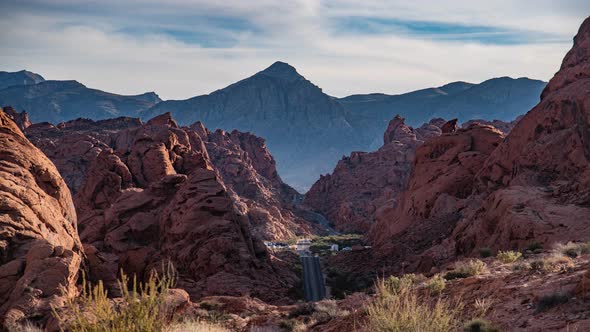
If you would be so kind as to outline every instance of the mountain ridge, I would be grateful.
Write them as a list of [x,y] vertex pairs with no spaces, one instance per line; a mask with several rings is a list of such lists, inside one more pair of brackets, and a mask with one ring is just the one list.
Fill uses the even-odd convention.
[[[353,151],[373,151],[381,146],[381,134],[395,114],[403,116],[408,124],[415,127],[433,118],[458,118],[462,122],[473,119],[510,121],[528,111],[537,101],[545,82],[523,78],[498,77],[479,83],[458,81],[439,86],[393,95],[382,93],[360,94],[340,98],[328,95],[318,86],[301,75],[293,65],[278,60],[268,67],[221,89],[182,100],[161,100],[154,91],[129,97],[90,88],[75,80],[63,81],[44,80],[35,84],[11,86],[0,90],[0,104],[11,105],[20,111],[26,110],[33,122],[48,122],[57,123],[80,118],[99,120],[121,116],[140,117],[145,120],[169,111],[180,124],[187,125],[200,121],[210,128],[218,128],[228,131],[236,129],[264,137],[270,150],[276,157],[278,170],[287,183],[304,192],[323,174],[331,172],[339,159]],[[18,76],[25,72],[13,73]]]

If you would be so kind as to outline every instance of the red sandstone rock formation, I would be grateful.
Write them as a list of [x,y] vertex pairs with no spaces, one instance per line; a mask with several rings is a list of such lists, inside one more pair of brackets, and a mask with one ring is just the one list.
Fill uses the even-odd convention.
[[211,165],[199,135],[178,127],[168,114],[164,114],[139,127],[118,132],[113,139],[113,149],[105,149],[97,156],[88,170],[85,182],[76,195],[75,199],[78,212],[81,238],[87,248],[92,278],[103,279],[110,288],[114,289],[118,269],[122,268],[128,273],[146,277],[151,270],[160,268],[170,260],[180,274],[178,287],[186,289],[193,298],[209,295],[252,295],[268,300],[281,300],[291,280],[280,281],[273,269],[268,254],[262,242],[252,237],[248,218],[240,213]]
[[0,281],[0,322],[9,327],[20,320],[34,316],[42,317],[51,313],[51,306],[58,306],[64,301],[64,297],[75,295],[75,283],[83,252],[76,228],[76,214],[70,193],[55,167],[48,158],[28,141],[14,122],[0,109],[0,212]]
[[470,120],[462,124],[462,128],[466,128],[473,124],[478,123],[484,125],[489,125],[494,127],[502,132],[503,134],[508,135],[514,127],[524,116],[522,115],[510,122],[506,122],[499,120],[487,121],[489,120],[478,119]]
[[417,129],[413,129],[405,124],[403,118],[396,116],[390,123],[384,135],[384,145],[378,150],[374,152],[355,152],[339,161],[333,173],[321,177],[312,187],[305,197],[304,204],[325,215],[328,220],[335,225],[336,229],[343,232],[367,232],[374,222],[376,215],[395,206],[398,195],[406,187],[415,151],[424,139],[440,135],[441,129],[435,124],[440,124],[439,118]]
[[248,133],[243,133],[235,130],[230,133],[220,130],[211,133],[203,127],[201,123],[196,123],[191,126],[203,138],[212,163],[230,190],[238,204],[238,208],[242,214],[247,215],[253,227],[254,234],[260,238],[271,240],[284,240],[298,236],[321,232],[316,225],[310,223],[294,213],[295,209],[294,204],[300,195],[294,189],[283,183],[277,172],[274,159],[266,147],[264,139]]
[[27,128],[32,124],[30,120],[29,119],[28,114],[24,111],[20,113],[15,110],[11,107],[7,106],[3,108],[4,113],[7,115],[14,121],[21,131],[23,131]]
[[459,256],[473,255],[481,246],[495,249],[521,249],[534,240],[549,246],[558,241],[586,240],[590,238],[590,85],[590,17],[582,25],[571,50],[565,58],[561,69],[549,83],[543,93],[541,102],[521,119],[506,138],[500,142],[500,133],[491,127],[476,125],[428,141],[418,151],[408,191],[404,193],[399,208],[392,213],[382,215],[372,232],[372,239],[377,245],[377,254],[383,257],[394,256],[404,248],[405,254],[398,256],[398,265],[402,258],[412,264],[412,268],[427,271]]

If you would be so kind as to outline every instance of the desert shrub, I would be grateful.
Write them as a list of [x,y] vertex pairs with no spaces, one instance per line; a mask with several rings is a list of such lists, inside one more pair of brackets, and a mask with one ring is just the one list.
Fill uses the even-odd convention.
[[499,332],[500,330],[494,326],[488,321],[483,319],[477,318],[479,319],[474,319],[465,324],[464,329],[465,332]]
[[487,247],[484,247],[479,249],[479,254],[481,258],[485,258],[493,256],[492,255],[492,249]]
[[337,302],[333,300],[325,300],[320,302],[319,302],[314,305],[314,312],[312,317],[317,323],[321,324],[336,318],[348,316],[351,312],[339,308]]
[[417,276],[414,274],[405,274],[400,277],[392,276],[386,278],[383,282],[385,287],[386,287],[392,292],[398,292],[404,288],[408,288],[414,286],[417,280]]
[[289,314],[290,318],[308,315],[311,315],[315,310],[314,305],[311,303],[304,303],[297,305]]
[[292,331],[296,331],[297,330],[299,326],[299,322],[296,320],[292,319],[288,319],[286,320],[282,320],[279,324],[279,326],[282,330],[290,332]]
[[549,309],[561,304],[565,303],[569,300],[570,296],[568,294],[562,293],[552,293],[554,294],[550,294],[542,296],[539,300],[537,304],[536,312],[541,312]]
[[524,271],[529,269],[530,265],[523,262],[521,262],[514,264],[512,267],[513,271]]
[[533,241],[534,242],[530,242],[525,249],[535,253],[538,252],[543,249],[543,244],[539,242]]
[[438,295],[445,289],[446,285],[445,279],[439,275],[438,274],[433,277],[427,282],[427,287],[431,294],[434,295]]
[[377,282],[377,296],[372,303],[368,305],[366,309],[367,313],[366,330],[375,332],[396,331],[445,332],[455,331],[460,328],[460,313],[463,307],[461,303],[439,298],[430,298],[420,299],[415,288],[407,287],[400,288],[396,291],[387,286],[383,280]]
[[151,274],[147,282],[138,282],[135,276],[131,280],[122,272],[118,283],[122,294],[121,302],[114,307],[101,280],[94,286],[87,282],[83,275],[82,292],[78,298],[68,300],[65,305],[65,310],[68,314],[62,318],[54,308],[54,314],[59,321],[61,326],[66,326],[68,331],[77,332],[125,332],[143,332],[162,331],[165,327],[168,319],[165,304],[165,295],[174,283],[173,270],[170,266],[161,278],[155,273]]
[[341,270],[335,267],[329,267],[328,269],[326,282],[327,286],[331,287],[331,294],[336,299],[343,299],[347,296],[355,292],[364,291],[372,286],[373,287],[375,275],[368,273],[364,274],[350,273]]
[[529,264],[532,270],[536,271],[545,272],[566,271],[570,269],[575,265],[573,261],[570,257],[557,254],[553,255],[532,261]]
[[187,320],[189,321],[184,321],[171,324],[164,329],[164,332],[229,332],[230,330],[220,325],[214,324],[209,322],[197,320]]
[[466,278],[466,277],[478,275],[484,272],[486,268],[486,264],[482,261],[478,259],[472,259],[465,262],[461,262],[455,266],[455,270],[447,272],[444,277],[447,280],[451,280],[461,278]]
[[590,242],[580,243],[569,242],[566,244],[558,244],[555,248],[554,252],[560,254],[573,258],[575,258],[579,256],[584,255],[590,254]]
[[217,302],[213,301],[203,301],[199,303],[199,307],[202,309],[209,311],[217,311],[221,309],[221,304]]
[[9,332],[40,332],[44,331],[41,328],[34,324],[28,321],[24,322],[22,322],[16,325],[10,325],[6,326],[6,330]]
[[474,305],[473,305],[478,317],[483,317],[490,310],[492,306],[492,302],[491,300],[486,298],[481,298],[483,299],[477,299],[474,301]]
[[514,251],[499,251],[496,256],[497,259],[503,263],[507,264],[508,263],[512,263],[516,261],[521,258],[522,254],[520,252]]

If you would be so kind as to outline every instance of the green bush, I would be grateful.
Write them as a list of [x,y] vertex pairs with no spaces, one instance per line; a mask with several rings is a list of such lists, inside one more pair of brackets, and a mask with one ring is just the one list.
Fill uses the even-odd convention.
[[526,249],[533,252],[538,252],[538,251],[543,249],[543,244],[539,242],[533,241],[534,242],[530,242],[527,246]]
[[520,252],[512,251],[499,251],[496,256],[497,259],[503,263],[508,264],[506,263],[511,263],[515,262],[519,259],[520,259],[522,255]]
[[493,256],[492,255],[492,249],[487,247],[484,247],[479,249],[479,254],[481,258],[485,258]]
[[500,330],[494,326],[489,322],[486,320],[482,319],[478,319],[480,318],[469,321],[466,325],[465,323],[464,330],[466,332],[500,332]]

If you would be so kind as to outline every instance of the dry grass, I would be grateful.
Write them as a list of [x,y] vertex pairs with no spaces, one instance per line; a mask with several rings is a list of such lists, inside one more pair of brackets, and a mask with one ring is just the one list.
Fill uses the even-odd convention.
[[7,326],[6,328],[8,332],[42,332],[43,330],[39,327],[30,322],[26,321],[14,326]]
[[554,250],[554,253],[561,254],[573,258],[575,258],[579,256],[584,255],[590,254],[590,242],[577,243],[571,242],[566,243],[568,244],[557,244]]
[[165,304],[165,295],[174,283],[173,269],[169,267],[161,278],[153,273],[147,282],[143,283],[137,281],[135,276],[131,281],[122,271],[119,284],[122,294],[121,302],[114,302],[109,298],[102,282],[94,286],[88,283],[83,276],[82,293],[79,297],[68,301],[61,315],[54,309],[54,314],[60,322],[60,325],[70,332],[159,332],[165,330],[168,319]]
[[486,298],[482,298],[480,299],[476,299],[473,306],[476,312],[476,317],[481,317],[485,316],[487,312],[491,309],[492,305],[492,300]]
[[447,272],[444,277],[447,280],[451,280],[460,278],[464,278],[477,275],[482,274],[487,268],[486,264],[482,261],[478,259],[472,259],[465,262],[461,262],[455,265],[455,270]]
[[515,251],[499,251],[496,257],[498,260],[505,264],[512,263],[516,262],[518,260],[522,257],[522,253]]
[[570,257],[559,254],[554,254],[540,259],[534,260],[529,263],[531,269],[535,271],[546,272],[556,272],[567,271],[574,267],[574,262]]
[[229,332],[230,330],[222,326],[207,322],[203,321],[195,320],[189,320],[191,321],[186,321],[175,323],[165,327],[164,332]]
[[429,291],[432,295],[440,295],[442,291],[446,288],[446,282],[444,278],[438,274],[437,274],[427,281],[426,286]]
[[413,287],[407,287],[391,288],[382,280],[376,284],[377,292],[377,297],[367,308],[367,313],[368,317],[366,327],[367,331],[382,332],[409,332],[413,331],[428,332],[447,332],[456,331],[461,327],[460,318],[460,313],[463,307],[461,303],[447,300],[441,298],[433,299],[431,298],[421,299]]

